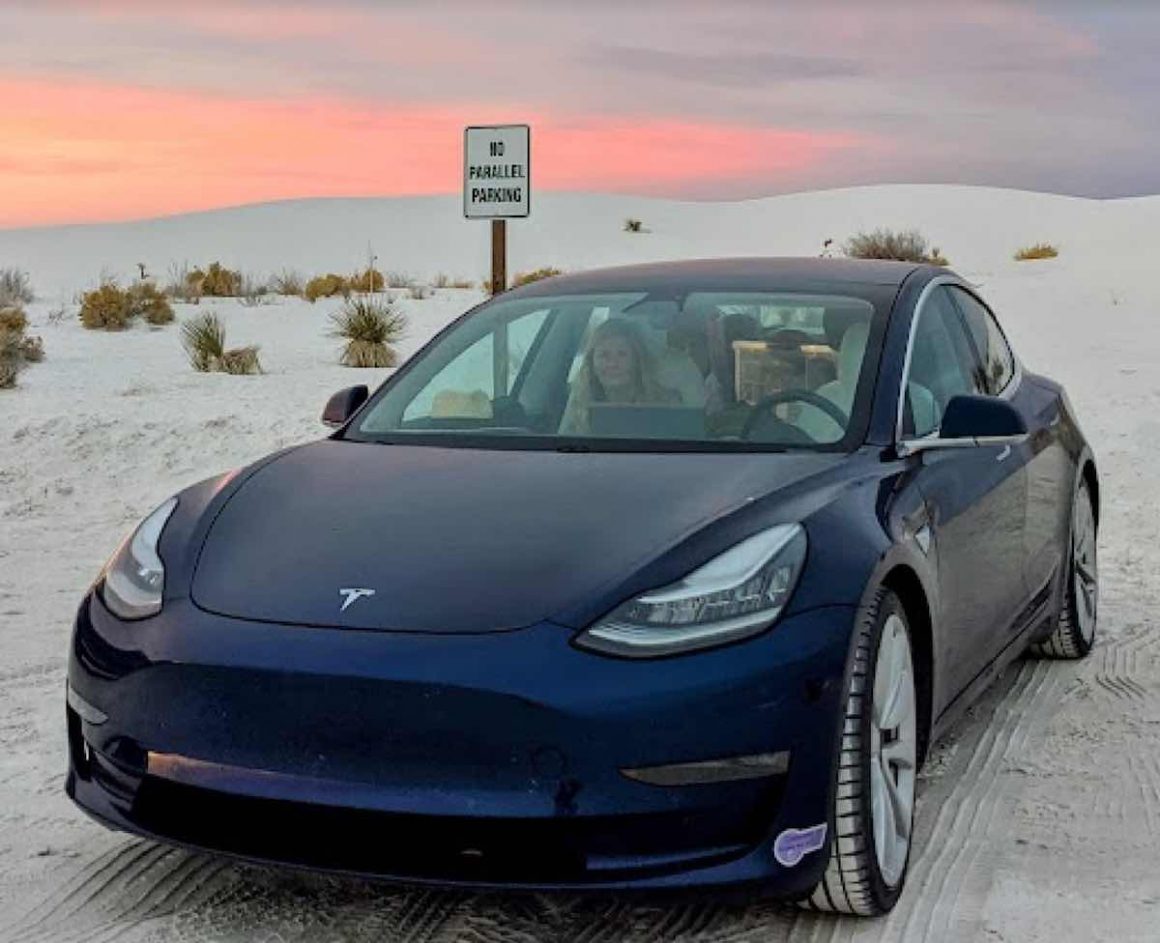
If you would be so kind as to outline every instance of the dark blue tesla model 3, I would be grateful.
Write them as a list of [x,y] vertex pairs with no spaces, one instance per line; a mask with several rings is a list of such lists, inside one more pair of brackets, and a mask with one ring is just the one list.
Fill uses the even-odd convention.
[[933,738],[1005,665],[1025,651],[1071,659],[1088,653],[1096,626],[1099,489],[1093,458],[1060,385],[1022,366],[984,300],[948,269],[892,262],[751,259],[645,265],[553,278],[496,297],[451,324],[376,391],[355,387],[333,396],[324,415],[334,434],[188,488],[151,513],[111,558],[78,611],[68,675],[69,796],[106,825],[177,844],[253,859],[406,881],[473,886],[592,888],[752,885],[825,909],[871,915],[890,909],[904,884],[911,844],[916,773]]

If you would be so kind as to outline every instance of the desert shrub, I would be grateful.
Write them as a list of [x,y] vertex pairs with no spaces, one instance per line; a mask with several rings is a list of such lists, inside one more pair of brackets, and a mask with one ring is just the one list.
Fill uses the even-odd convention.
[[393,347],[404,335],[407,325],[406,316],[395,309],[392,302],[362,297],[348,300],[344,307],[330,317],[334,327],[330,335],[346,340],[340,359],[343,365],[357,367],[393,367],[397,361],[397,353]]
[[269,290],[265,283],[251,275],[243,274],[238,290],[238,296],[244,306],[251,307],[267,302]]
[[243,278],[240,272],[228,269],[215,260],[204,270],[196,268],[186,274],[186,284],[200,297],[236,297],[240,292]]
[[81,297],[79,316],[83,326],[88,329],[101,329],[109,331],[123,330],[128,327],[134,315],[134,311],[129,292],[120,288],[115,282],[105,281],[95,289],[84,292]]
[[217,369],[228,374],[243,375],[258,374],[262,372],[258,356],[259,349],[255,344],[224,351],[218,361]]
[[43,343],[39,337],[27,337],[24,332],[27,325],[27,319],[22,309],[15,306],[0,308],[0,388],[11,388],[15,386],[19,372],[28,363],[41,361],[44,357]]
[[295,270],[284,269],[278,273],[272,276],[268,284],[269,289],[272,293],[285,296],[302,296],[305,289],[305,282],[303,276]]
[[27,273],[14,268],[0,269],[0,308],[13,307],[32,303],[35,299]]
[[449,287],[457,289],[471,289],[475,288],[475,283],[468,279],[459,278],[452,280]]
[[404,273],[395,271],[393,272],[387,272],[385,277],[387,287],[395,289],[410,289],[415,283],[415,279]]
[[549,266],[527,272],[517,273],[514,277],[512,283],[512,288],[517,288],[545,278],[551,277],[562,274],[562,270]]
[[431,279],[430,287],[434,289],[445,289],[451,286],[451,278],[445,273],[439,272]]
[[1057,257],[1059,253],[1058,249],[1055,245],[1048,243],[1037,243],[1033,245],[1021,248],[1015,253],[1014,258],[1017,261],[1039,260],[1053,258]]
[[345,298],[349,297],[352,291],[349,280],[343,276],[331,273],[312,278],[308,281],[304,289],[303,296],[312,303],[321,297],[332,297],[340,294]]
[[853,258],[868,259],[882,259],[934,264],[944,266],[950,264],[938,248],[928,248],[928,240],[915,229],[897,231],[881,228],[869,233],[859,233],[847,240],[844,249],[846,255]]
[[375,268],[370,267],[351,276],[349,282],[351,290],[364,293],[382,291],[385,286],[385,280],[383,274]]
[[164,294],[150,281],[138,281],[127,290],[132,317],[141,316],[151,325],[162,325],[172,322],[175,318],[173,310]]
[[173,310],[164,294],[151,281],[139,281],[124,289],[112,281],[105,281],[95,289],[82,293],[79,315],[83,326],[90,329],[122,330],[128,327],[135,318],[142,317],[150,324],[160,325],[172,322],[174,318]]
[[43,361],[44,357],[44,350],[42,338],[38,336],[24,337],[19,346],[19,350],[22,357],[25,361],[32,363],[37,363]]
[[187,263],[173,263],[169,269],[169,280],[162,292],[168,297],[176,301],[188,303],[198,303],[200,299],[200,283],[194,278]]
[[419,284],[413,284],[408,290],[408,296],[413,300],[424,300],[430,297],[432,293],[431,289],[427,286]]
[[629,218],[625,220],[624,227],[624,231],[630,233],[640,233],[644,232],[643,223],[641,220],[633,218]]
[[27,318],[23,309],[17,306],[2,306],[0,310],[0,331],[11,333],[22,334],[27,326]]

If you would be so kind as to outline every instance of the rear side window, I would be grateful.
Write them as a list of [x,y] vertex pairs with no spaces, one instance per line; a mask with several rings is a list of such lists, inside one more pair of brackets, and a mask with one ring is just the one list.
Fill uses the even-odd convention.
[[1007,387],[1014,375],[1014,358],[993,314],[970,293],[954,286],[951,291],[965,319],[971,339],[983,364],[987,394],[997,395]]
[[959,314],[944,287],[936,287],[918,312],[903,403],[902,431],[904,436],[925,436],[940,428],[943,414],[951,398],[957,395],[976,395],[986,392],[980,363],[968,340]]

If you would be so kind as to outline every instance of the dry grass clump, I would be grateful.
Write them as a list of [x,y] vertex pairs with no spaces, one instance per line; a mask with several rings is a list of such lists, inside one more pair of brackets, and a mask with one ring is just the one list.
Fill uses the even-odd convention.
[[0,308],[9,308],[31,303],[36,299],[27,273],[14,268],[0,269]]
[[340,294],[345,298],[349,297],[352,292],[349,279],[341,275],[332,273],[312,278],[305,285],[303,296],[312,303],[321,297],[333,297]]
[[18,374],[27,363],[38,362],[44,359],[43,344],[40,337],[26,337],[27,318],[22,308],[15,304],[0,306],[0,388],[11,388],[15,386]]
[[529,272],[517,273],[514,277],[512,283],[512,288],[517,288],[545,278],[551,277],[562,274],[562,270],[551,266],[540,268]]
[[351,291],[365,293],[381,292],[384,288],[386,283],[383,273],[372,267],[368,268],[351,276],[349,280]]
[[1047,259],[1058,257],[1059,252],[1058,247],[1049,243],[1037,243],[1033,245],[1021,248],[1014,254],[1014,261],[1023,261]]
[[424,300],[432,296],[432,289],[426,285],[418,284],[414,284],[408,290],[408,297],[413,300]]
[[863,259],[882,259],[934,264],[941,266],[949,265],[949,261],[943,256],[939,248],[929,248],[928,240],[916,230],[893,231],[882,227],[870,233],[859,233],[847,240],[843,251],[848,257]]
[[231,270],[214,261],[204,270],[196,268],[186,274],[186,283],[198,297],[237,297],[241,292],[244,276],[238,271]]
[[416,279],[411,276],[401,272],[396,271],[386,272],[386,286],[393,289],[408,289],[412,287],[416,284]]
[[164,294],[151,281],[138,281],[127,290],[131,311],[133,317],[139,316],[144,318],[150,325],[162,325],[172,322],[175,318],[173,310]]
[[459,277],[453,278],[445,273],[440,272],[435,275],[430,284],[431,289],[471,289],[475,287],[475,283],[473,281]]
[[27,326],[27,317],[23,309],[17,306],[0,306],[0,331],[22,335]]
[[305,290],[305,279],[299,272],[289,269],[284,269],[271,277],[268,284],[269,290],[275,294],[285,296],[294,296],[301,297]]
[[188,263],[173,263],[169,269],[169,280],[163,291],[168,298],[179,302],[196,304],[200,302],[200,294],[198,290],[196,279],[191,278],[191,272]]
[[244,306],[251,307],[270,302],[269,289],[266,283],[248,274],[243,274],[238,291],[238,296]]
[[123,290],[116,284],[110,281],[82,294],[79,316],[83,326],[88,329],[101,329],[109,331],[122,330],[129,326],[132,319],[132,308],[127,291]]
[[162,325],[174,321],[173,309],[164,294],[150,281],[139,281],[124,289],[112,281],[106,281],[96,288],[82,294],[79,316],[84,328],[117,331],[125,329],[138,317],[144,318],[151,325]]
[[348,300],[342,309],[331,316],[334,327],[330,335],[346,340],[340,359],[341,364],[354,367],[394,367],[399,356],[393,346],[403,337],[407,326],[407,319],[390,301],[361,297]]
[[262,373],[256,346],[227,349],[225,345],[225,328],[219,317],[213,312],[208,312],[191,319],[182,325],[182,344],[194,370],[201,372],[221,372],[239,375]]

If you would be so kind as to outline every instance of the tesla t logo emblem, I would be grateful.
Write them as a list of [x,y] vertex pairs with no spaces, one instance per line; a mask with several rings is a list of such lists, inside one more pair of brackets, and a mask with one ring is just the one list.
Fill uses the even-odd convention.
[[375,595],[375,590],[367,588],[340,588],[339,593],[345,597],[339,612],[345,612],[348,607],[361,598]]

